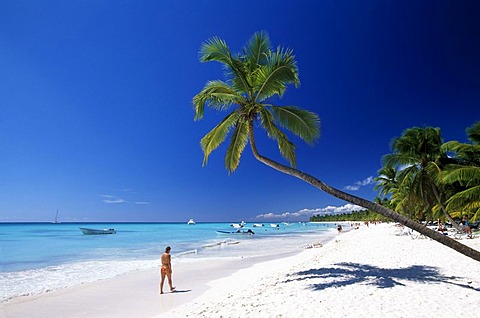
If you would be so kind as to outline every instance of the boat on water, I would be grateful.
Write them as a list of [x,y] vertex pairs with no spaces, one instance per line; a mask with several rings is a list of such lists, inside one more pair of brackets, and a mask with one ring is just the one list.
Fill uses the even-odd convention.
[[269,225],[273,228],[279,228],[279,224],[275,224],[273,223]]
[[244,234],[251,235],[255,234],[251,229],[245,230],[239,230],[241,229],[234,231],[229,231],[217,230],[216,232],[219,234]]
[[113,229],[96,229],[84,228],[80,228],[84,235],[93,235],[112,234],[116,234],[116,231]]
[[60,223],[58,220],[58,215],[59,211],[57,209],[54,221],[51,223],[56,224]]
[[241,223],[233,223],[229,225],[233,227],[236,228],[242,228],[244,227],[246,223],[243,221],[239,222]]
[[252,225],[254,226],[252,227],[262,227],[265,225],[263,224],[256,223]]
[[186,223],[189,225],[194,225],[197,223],[192,219],[191,219]]

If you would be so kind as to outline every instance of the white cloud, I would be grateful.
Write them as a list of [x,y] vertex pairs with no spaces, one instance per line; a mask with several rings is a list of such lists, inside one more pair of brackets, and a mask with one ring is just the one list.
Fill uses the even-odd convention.
[[344,187],[344,189],[351,191],[357,191],[361,188],[360,187],[369,185],[374,183],[374,178],[373,176],[369,176],[369,177],[361,181],[358,181],[353,184],[355,185],[349,185]]
[[344,189],[352,191],[357,191],[361,188],[360,187],[359,185],[355,185],[351,186],[346,186]]
[[136,202],[135,203],[135,204],[142,205],[149,205],[150,203],[151,202],[138,201]]
[[113,195],[100,195],[103,199],[102,201],[105,203],[109,204],[113,204],[128,203],[128,202],[121,198],[117,197]]
[[313,215],[339,214],[362,210],[365,208],[356,205],[350,204],[346,204],[343,206],[328,206],[324,208],[310,209],[303,209],[296,212],[286,212],[278,214],[270,213],[260,214],[256,216],[256,219],[275,220],[305,220]]

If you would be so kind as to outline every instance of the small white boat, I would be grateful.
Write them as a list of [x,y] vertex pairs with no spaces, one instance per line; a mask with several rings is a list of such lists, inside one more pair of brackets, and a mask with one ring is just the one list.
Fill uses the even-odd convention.
[[273,223],[269,225],[273,228],[279,228],[279,224],[273,224]]
[[116,231],[113,229],[96,229],[84,228],[80,228],[84,235],[93,235],[112,234],[116,234]]
[[263,224],[256,223],[252,225],[254,226],[252,227],[262,227],[265,225]]
[[229,225],[233,227],[236,228],[243,228],[246,223],[243,221],[239,222],[241,223],[233,223]]
[[186,223],[189,225],[194,225],[197,223],[192,219],[191,219]]

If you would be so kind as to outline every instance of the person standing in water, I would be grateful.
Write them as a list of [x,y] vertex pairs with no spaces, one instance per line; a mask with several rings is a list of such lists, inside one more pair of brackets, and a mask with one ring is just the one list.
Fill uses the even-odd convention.
[[168,283],[170,287],[171,292],[175,292],[175,287],[173,287],[171,274],[172,276],[171,257],[170,253],[171,249],[171,246],[167,246],[164,253],[162,254],[161,259],[161,266],[160,273],[161,277],[160,288],[160,294],[163,294],[163,287],[166,276],[168,279]]

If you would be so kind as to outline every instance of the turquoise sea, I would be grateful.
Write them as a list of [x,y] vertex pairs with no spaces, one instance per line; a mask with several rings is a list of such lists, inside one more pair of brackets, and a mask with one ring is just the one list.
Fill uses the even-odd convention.
[[[234,231],[229,223],[198,223],[194,226],[183,223],[83,223],[0,223],[0,302],[23,295],[33,295],[108,278],[132,271],[153,268],[159,266],[159,258],[167,245],[172,246],[172,262],[194,262],[214,258],[232,258],[282,254],[286,252],[298,251],[303,245],[318,241],[324,242],[335,235],[336,227],[333,223],[278,223],[279,227],[274,229],[268,222],[264,227],[253,227],[253,224],[246,224],[244,229],[253,229],[255,235],[235,234],[220,234],[215,231]],[[79,227],[100,229],[113,228],[118,232],[112,235],[83,235]]]

